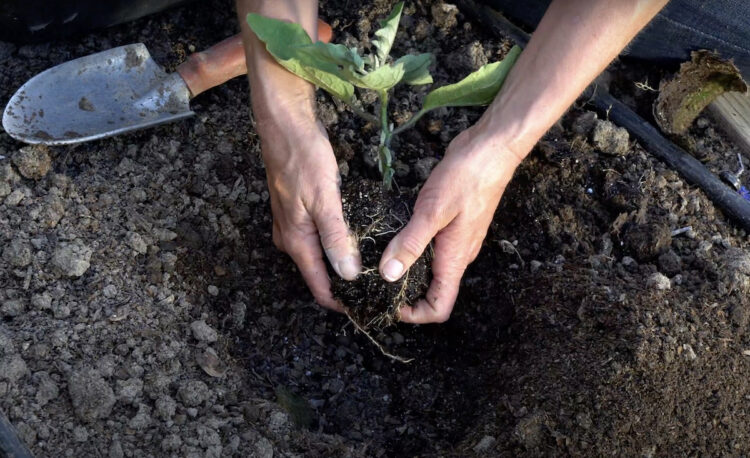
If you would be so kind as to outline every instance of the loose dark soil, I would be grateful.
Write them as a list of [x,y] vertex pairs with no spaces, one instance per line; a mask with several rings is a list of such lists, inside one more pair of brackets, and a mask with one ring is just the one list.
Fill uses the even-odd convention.
[[398,311],[402,306],[411,304],[424,295],[429,285],[430,278],[429,249],[412,266],[400,280],[392,283],[384,281],[379,274],[378,267],[382,254],[388,243],[399,230],[404,227],[410,216],[414,200],[413,196],[408,196],[409,190],[397,191],[386,191],[379,181],[362,178],[356,178],[347,181],[342,192],[342,198],[345,216],[358,241],[363,265],[363,272],[354,282],[343,281],[332,273],[333,293],[349,310],[349,314],[362,329],[380,331],[398,321]]
[[[478,260],[467,270],[452,318],[444,325],[389,327],[375,336],[394,352],[416,358],[407,365],[387,359],[345,318],[315,306],[292,262],[272,247],[268,195],[244,79],[236,79],[193,100],[195,119],[84,145],[30,151],[0,132],[0,199],[0,406],[37,456],[469,456],[611,455],[624,456],[748,456],[750,381],[750,246],[746,233],[727,220],[706,197],[606,122],[606,114],[593,115],[580,100],[519,167],[503,198]],[[0,42],[0,103],[4,104],[23,82],[51,65],[127,43],[144,42],[158,61],[173,69],[193,47],[201,49],[237,32],[232,1],[197,2],[125,25],[60,42],[18,47]],[[437,85],[457,80],[486,61],[501,58],[512,43],[483,33],[446,2],[409,1],[393,53],[433,51],[440,65],[433,71]],[[426,158],[439,159],[451,138],[476,120],[482,110],[455,109],[435,112],[395,144],[399,185],[411,200]],[[377,176],[370,157],[378,133],[320,93],[320,114],[336,149],[345,183]],[[378,19],[391,9],[390,2],[321,1],[322,14],[335,28],[338,42],[365,47]],[[629,63],[616,65],[612,91],[648,117],[655,94],[634,84],[648,79],[654,88],[665,70]],[[715,173],[735,164],[735,151],[710,120],[700,117],[688,132],[698,157]],[[391,110],[398,124],[417,108],[425,89],[396,91]]]

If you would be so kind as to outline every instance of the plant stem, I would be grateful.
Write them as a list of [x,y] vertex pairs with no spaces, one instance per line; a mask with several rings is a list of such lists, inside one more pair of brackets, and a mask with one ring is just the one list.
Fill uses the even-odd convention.
[[390,190],[394,173],[392,166],[392,155],[390,150],[390,146],[392,134],[391,128],[388,121],[388,92],[385,90],[380,90],[378,93],[380,100],[380,125],[381,129],[380,144],[378,151],[378,163],[380,171],[383,177],[383,184],[386,190]]
[[424,110],[421,110],[415,114],[405,123],[401,125],[397,128],[393,130],[392,135],[393,136],[397,135],[406,130],[414,126],[423,115],[428,112]]

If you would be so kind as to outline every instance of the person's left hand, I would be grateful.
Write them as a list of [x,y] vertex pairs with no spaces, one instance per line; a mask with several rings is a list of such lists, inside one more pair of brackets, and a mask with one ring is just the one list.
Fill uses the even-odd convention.
[[412,306],[403,306],[400,311],[400,321],[419,324],[445,321],[449,318],[457,296],[461,278],[466,268],[477,256],[503,192],[523,156],[512,152],[507,146],[488,140],[479,124],[459,134],[450,144],[443,159],[435,168],[419,193],[410,222],[389,244],[382,256],[379,268],[382,277],[387,281],[397,281],[423,252],[434,237],[434,258],[432,262],[433,279],[425,297]]

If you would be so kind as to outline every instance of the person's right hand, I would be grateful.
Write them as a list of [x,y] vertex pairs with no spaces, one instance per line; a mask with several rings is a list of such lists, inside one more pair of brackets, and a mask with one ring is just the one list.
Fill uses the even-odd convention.
[[[315,118],[314,112],[310,108],[312,101],[296,100],[294,92],[283,92],[273,101],[254,102],[257,129],[261,139],[262,156],[266,167],[273,217],[273,241],[276,246],[290,255],[298,267],[315,299],[320,305],[339,311],[343,311],[341,304],[336,301],[331,292],[330,283],[323,257],[324,252],[337,274],[346,280],[353,280],[360,272],[361,260],[355,239],[350,233],[343,216],[340,192],[340,176],[336,160],[324,128]],[[272,107],[257,105],[272,103]]]

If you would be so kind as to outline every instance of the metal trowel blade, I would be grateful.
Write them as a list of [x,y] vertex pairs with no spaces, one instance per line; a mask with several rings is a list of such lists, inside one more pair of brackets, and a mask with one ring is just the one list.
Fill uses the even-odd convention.
[[144,44],[139,43],[119,47],[66,62],[38,74],[21,87],[11,99],[4,112],[2,123],[6,132],[14,138],[23,142],[53,145],[77,143],[97,139],[185,118],[194,114],[189,107],[190,91],[178,73],[167,74],[151,57]]

